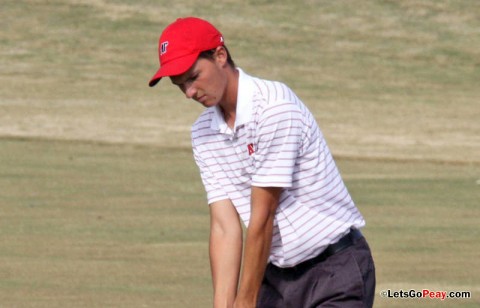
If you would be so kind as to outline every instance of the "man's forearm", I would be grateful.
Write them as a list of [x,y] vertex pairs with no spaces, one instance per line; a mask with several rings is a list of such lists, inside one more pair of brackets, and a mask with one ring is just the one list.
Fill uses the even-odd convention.
[[258,294],[264,274],[270,252],[273,224],[273,220],[268,219],[262,227],[258,226],[250,226],[247,231],[245,251],[244,254],[244,262],[238,297],[252,303],[256,302]]
[[281,192],[281,188],[268,188],[252,187],[252,208],[251,215],[247,232],[242,275],[239,289],[236,301],[236,305],[240,307],[254,307],[256,302],[270,253],[272,239],[274,219],[279,197]]
[[210,258],[214,295],[214,307],[232,307],[236,296],[240,269],[242,244],[241,235],[228,234],[224,234],[212,232],[210,236]]
[[240,269],[242,252],[242,242],[243,232],[238,215],[232,203],[228,200],[223,200],[210,205],[211,216],[210,237],[210,245],[209,249],[214,293],[214,307],[219,308],[232,307],[237,293],[238,281]]

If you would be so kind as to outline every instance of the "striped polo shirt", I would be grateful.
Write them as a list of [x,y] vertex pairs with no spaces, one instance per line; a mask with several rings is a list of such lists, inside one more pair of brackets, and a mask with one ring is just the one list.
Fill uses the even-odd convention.
[[228,127],[218,106],[207,108],[199,117],[192,127],[192,145],[195,160],[200,170],[202,181],[205,187],[209,204],[222,200],[230,199],[244,223],[248,226],[250,215],[251,186],[284,188],[281,195],[275,218],[271,250],[269,261],[280,267],[290,267],[320,254],[329,244],[334,243],[347,233],[351,227],[360,228],[365,225],[364,219],[357,209],[341,177],[321,132],[313,116],[292,90],[282,83],[255,78],[239,70],[239,81],[235,124],[233,128]]

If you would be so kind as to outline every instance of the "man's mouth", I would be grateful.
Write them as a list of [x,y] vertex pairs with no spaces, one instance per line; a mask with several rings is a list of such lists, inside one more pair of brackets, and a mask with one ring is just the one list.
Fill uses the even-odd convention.
[[198,97],[196,100],[201,103],[203,103],[207,100],[207,96],[205,95],[201,95],[203,96]]

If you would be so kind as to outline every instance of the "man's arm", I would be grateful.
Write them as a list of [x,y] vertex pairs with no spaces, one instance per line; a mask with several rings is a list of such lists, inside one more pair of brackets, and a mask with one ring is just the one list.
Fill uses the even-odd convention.
[[244,262],[240,286],[237,297],[235,301],[235,307],[246,307],[251,308],[255,307],[258,295],[270,253],[273,231],[273,223],[282,188],[272,187],[252,187],[251,198],[251,216],[247,230],[246,241],[244,256]]
[[214,308],[232,307],[237,293],[238,281],[240,270],[242,251],[242,229],[239,217],[234,206],[230,200],[221,200],[210,205],[211,228],[210,233],[210,260],[213,284],[214,292]]

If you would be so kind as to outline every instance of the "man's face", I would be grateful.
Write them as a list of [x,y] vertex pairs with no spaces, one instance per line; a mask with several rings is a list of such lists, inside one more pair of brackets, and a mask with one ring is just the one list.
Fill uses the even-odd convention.
[[206,107],[211,107],[216,105],[224,99],[226,89],[227,81],[226,75],[223,69],[223,61],[215,56],[213,60],[199,58],[191,68],[185,74],[170,77],[173,84],[177,85],[186,96],[188,99],[193,99]]

